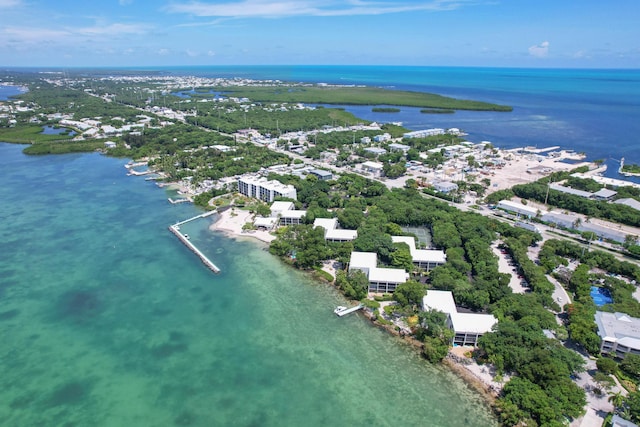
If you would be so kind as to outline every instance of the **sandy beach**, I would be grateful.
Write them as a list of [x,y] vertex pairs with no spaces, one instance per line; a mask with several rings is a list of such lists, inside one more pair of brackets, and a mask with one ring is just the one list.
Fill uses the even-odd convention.
[[255,214],[248,211],[232,208],[219,213],[218,219],[209,228],[214,231],[219,231],[230,237],[247,237],[254,238],[266,243],[273,241],[277,237],[264,230],[243,230],[242,227],[247,223],[252,223],[254,219]]

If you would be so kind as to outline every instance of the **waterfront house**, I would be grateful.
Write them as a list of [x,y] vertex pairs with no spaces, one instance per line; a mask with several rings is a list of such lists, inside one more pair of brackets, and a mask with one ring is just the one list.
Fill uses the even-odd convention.
[[493,326],[499,321],[492,314],[469,313],[459,312],[456,306],[451,291],[428,290],[422,301],[422,311],[436,310],[447,314],[447,326],[454,331],[454,336],[452,340],[452,345],[467,346],[477,346],[477,342],[480,337],[486,333],[492,331]]
[[415,239],[411,236],[391,236],[394,243],[404,243],[408,245],[413,262],[417,267],[426,269],[428,272],[437,266],[442,265],[446,262],[446,254],[441,250],[433,250],[417,249],[415,245]]
[[368,277],[369,283],[368,292],[390,293],[394,292],[397,286],[405,282],[409,279],[409,275],[404,269],[386,268],[377,267],[377,254],[374,252],[352,252],[349,265],[349,271],[360,270]]
[[357,230],[353,230],[341,229],[338,226],[338,222],[337,218],[316,218],[313,223],[314,228],[321,227],[325,230],[324,235],[325,240],[334,242],[338,242],[353,241],[357,236]]

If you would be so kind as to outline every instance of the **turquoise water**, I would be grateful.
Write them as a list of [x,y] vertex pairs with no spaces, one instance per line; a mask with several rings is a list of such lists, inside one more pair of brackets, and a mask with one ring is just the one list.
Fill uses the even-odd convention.
[[126,177],[125,161],[93,154],[31,157],[21,154],[22,146],[0,143],[0,221],[0,337],[0,426],[324,426],[328,424],[386,426],[488,426],[496,424],[483,402],[450,372],[427,364],[400,340],[373,327],[359,315],[338,319],[331,311],[343,299],[331,287],[313,282],[275,260],[260,243],[231,240],[208,230],[211,219],[196,221],[181,228],[223,271],[215,276],[167,230],[167,225],[199,213],[191,205],[169,205],[165,191],[139,177]]
[[381,122],[400,121],[409,129],[442,128],[460,128],[469,134],[468,139],[474,142],[486,140],[501,148],[532,146],[545,147],[554,146],[586,153],[588,160],[604,159],[608,169],[606,176],[621,178],[617,173],[620,158],[625,157],[627,163],[640,163],[640,144],[636,143],[640,130],[640,69],[549,69],[406,66],[229,66],[165,67],[158,70],[179,75],[198,75],[212,77],[237,77],[340,84],[359,84],[433,93],[464,99],[471,99],[513,106],[514,110],[508,113],[458,111],[454,114],[421,114],[418,108],[402,108],[399,114],[372,113],[370,106],[344,106],[347,110],[364,119]]

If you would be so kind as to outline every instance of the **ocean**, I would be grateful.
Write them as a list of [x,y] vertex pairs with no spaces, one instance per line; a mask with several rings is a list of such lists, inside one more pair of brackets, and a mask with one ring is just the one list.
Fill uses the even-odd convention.
[[[168,192],[139,177],[126,177],[125,161],[93,153],[35,157],[22,154],[22,146],[0,143],[0,217],[4,226],[0,231],[0,331],[3,341],[0,352],[0,425],[151,426],[290,426],[358,425],[495,426],[490,410],[460,379],[441,367],[429,365],[401,340],[374,327],[359,314],[337,319],[331,309],[345,301],[331,286],[317,283],[277,261],[261,243],[232,240],[209,230],[210,218],[184,225],[183,230],[223,271],[214,275],[166,229],[168,225],[199,213],[193,206],[168,204]],[[606,159],[608,176],[616,176],[617,160],[640,163],[640,145],[635,142],[640,126],[640,72],[636,70],[545,70],[424,67],[214,67],[158,68],[161,73],[385,86],[513,105],[512,113],[458,112],[452,115],[425,115],[407,107],[397,114],[372,113],[369,107],[345,107],[362,118],[384,122],[401,121],[407,128],[458,127],[467,132],[470,141],[488,140],[502,148],[554,145],[586,153],[588,159]],[[0,98],[14,93],[0,85]]]
[[430,365],[402,340],[376,328],[360,314],[337,318],[332,309],[345,301],[333,287],[317,282],[279,262],[260,242],[232,240],[207,229],[213,219],[200,219],[181,228],[222,270],[221,274],[212,273],[168,231],[167,226],[200,213],[193,205],[170,205],[166,199],[173,194],[140,177],[126,176],[125,161],[94,153],[53,156],[25,156],[23,146],[0,143],[0,223],[0,337],[0,426],[325,426],[329,424],[387,426],[490,426],[496,424],[486,404],[456,376],[442,367]]
[[640,70],[592,69],[542,69],[395,66],[204,66],[200,67],[162,67],[157,69],[168,74],[183,74],[213,77],[241,77],[257,79],[276,79],[299,82],[322,82],[336,84],[359,84],[433,93],[463,99],[471,99],[513,106],[513,112],[486,112],[458,111],[454,114],[421,114],[418,108],[402,107],[400,113],[373,113],[370,106],[341,106],[363,119],[381,122],[402,122],[404,126],[412,130],[434,127],[445,128],[459,128],[468,133],[467,139],[473,142],[489,141],[499,148],[512,148],[530,146],[541,148],[553,146],[585,153],[587,160],[603,160],[608,167],[605,177],[624,178],[617,173],[620,159],[624,157],[627,163],[640,163]]

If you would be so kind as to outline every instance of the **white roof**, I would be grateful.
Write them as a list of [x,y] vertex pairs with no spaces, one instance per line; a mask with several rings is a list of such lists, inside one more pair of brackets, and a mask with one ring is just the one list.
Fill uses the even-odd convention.
[[425,311],[429,309],[432,310],[437,310],[447,314],[454,313],[457,311],[453,297],[451,292],[449,291],[432,290],[430,289],[423,298],[422,305],[423,310]]
[[377,264],[377,254],[373,252],[355,252],[355,251],[351,253],[350,264],[350,268],[369,268],[367,269],[375,268]]
[[624,313],[618,312],[612,313],[608,312],[596,311],[595,319],[598,329],[598,335],[603,339],[616,342],[636,350],[640,350],[640,318],[634,318]]
[[369,272],[369,281],[372,282],[400,283],[403,283],[407,281],[410,275],[403,269],[383,268],[372,268]]
[[[499,208],[533,216],[536,216],[538,210],[534,208],[524,205],[520,203],[507,200],[503,200],[498,203],[498,208]],[[543,215],[547,212],[541,210],[541,215]]]
[[627,205],[628,206],[637,210],[640,210],[640,202],[632,198],[622,198],[624,199],[619,199],[614,201],[614,203]]
[[284,211],[291,210],[294,208],[294,203],[289,201],[277,201],[273,202],[270,208],[271,212],[276,214]]
[[337,218],[316,218],[313,224],[314,228],[317,227],[321,227],[328,231],[328,230],[332,230],[336,228],[337,226]]
[[497,323],[497,319],[493,315],[489,314],[465,313],[460,313],[456,312],[454,313],[450,313],[450,316],[454,331],[457,333],[467,332],[465,333],[483,333],[490,332],[493,326]]
[[325,239],[340,240],[355,240],[357,237],[357,230],[336,229],[327,230],[325,234]]
[[257,217],[254,221],[254,225],[258,227],[262,227],[271,228],[277,223],[278,219],[274,217]]
[[382,169],[384,165],[381,163],[369,161],[367,161],[362,163],[362,166],[367,168],[374,169]]
[[394,243],[406,243],[409,247],[412,258],[414,262],[421,262],[446,263],[446,257],[445,253],[441,250],[430,250],[416,249],[415,244],[415,239],[411,236],[391,236]]

